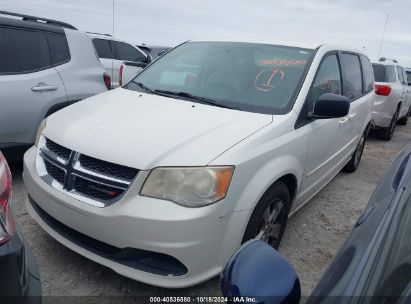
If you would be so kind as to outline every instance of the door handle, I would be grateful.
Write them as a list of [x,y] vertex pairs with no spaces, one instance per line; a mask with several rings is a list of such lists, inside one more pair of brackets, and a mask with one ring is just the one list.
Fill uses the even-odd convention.
[[345,117],[339,121],[339,125],[341,126],[345,124],[349,121],[349,118],[347,117]]
[[32,91],[37,92],[48,91],[52,91],[57,90],[57,86],[49,85],[38,85],[36,86],[31,88]]
[[351,120],[358,114],[354,113],[352,113],[348,115],[349,120]]

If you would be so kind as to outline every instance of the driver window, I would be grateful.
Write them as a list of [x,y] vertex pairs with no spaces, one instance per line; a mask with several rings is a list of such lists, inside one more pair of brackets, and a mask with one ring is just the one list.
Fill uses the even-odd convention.
[[329,55],[324,59],[319,68],[316,76],[314,80],[308,96],[308,110],[309,112],[313,111],[315,103],[321,95],[327,93],[342,94],[341,83],[341,75],[337,55],[333,54],[334,55]]

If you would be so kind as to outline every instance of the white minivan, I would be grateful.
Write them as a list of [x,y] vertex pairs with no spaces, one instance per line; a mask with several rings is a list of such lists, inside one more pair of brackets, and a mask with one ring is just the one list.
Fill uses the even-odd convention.
[[50,116],[39,128],[36,145],[25,154],[24,178],[29,194],[27,205],[30,214],[47,233],[69,248],[129,278],[159,286],[177,288],[194,285],[217,275],[234,252],[247,240],[259,237],[277,249],[284,232],[288,216],[305,204],[342,169],[351,172],[358,168],[371,120],[371,108],[374,96],[374,79],[370,60],[358,51],[341,46],[304,47],[251,42],[215,41],[192,41],[182,44],[154,62],[124,86],[81,102]]

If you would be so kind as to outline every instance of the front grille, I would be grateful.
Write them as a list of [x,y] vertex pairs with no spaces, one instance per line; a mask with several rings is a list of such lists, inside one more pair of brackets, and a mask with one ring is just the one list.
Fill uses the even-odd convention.
[[50,176],[61,184],[64,184],[65,174],[64,170],[63,170],[58,167],[54,165],[50,162],[46,160],[44,161],[47,172]]
[[[45,170],[48,174],[41,176],[43,180],[53,186],[53,181],[56,181],[63,186],[63,192],[78,199],[85,198],[82,200],[96,206],[105,207],[117,202],[127,190],[138,173],[137,169],[124,166],[97,159],[68,149],[48,139],[44,138],[39,143],[39,156],[43,159]],[[39,173],[45,171],[38,168]],[[61,190],[61,186],[57,189]]]
[[76,177],[74,181],[74,187],[75,191],[83,194],[89,197],[93,198],[97,198],[103,200],[110,200],[118,197],[123,194],[124,190],[105,185],[98,183],[82,178]]
[[64,147],[48,139],[47,138],[46,145],[49,150],[65,160],[68,160],[70,156],[71,152],[71,150]]
[[132,168],[108,162],[90,157],[82,154],[79,158],[80,164],[85,168],[98,173],[111,176],[115,176],[115,177],[127,180],[133,180],[139,170]]

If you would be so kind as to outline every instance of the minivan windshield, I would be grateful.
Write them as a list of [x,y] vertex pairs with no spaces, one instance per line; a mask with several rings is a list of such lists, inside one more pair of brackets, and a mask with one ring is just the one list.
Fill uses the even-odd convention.
[[227,42],[188,42],[172,50],[156,61],[140,73],[123,88],[137,91],[168,96],[174,98],[187,100],[246,111],[270,114],[285,114],[292,108],[299,87],[314,52],[312,49],[305,49],[293,47],[249,43]]

